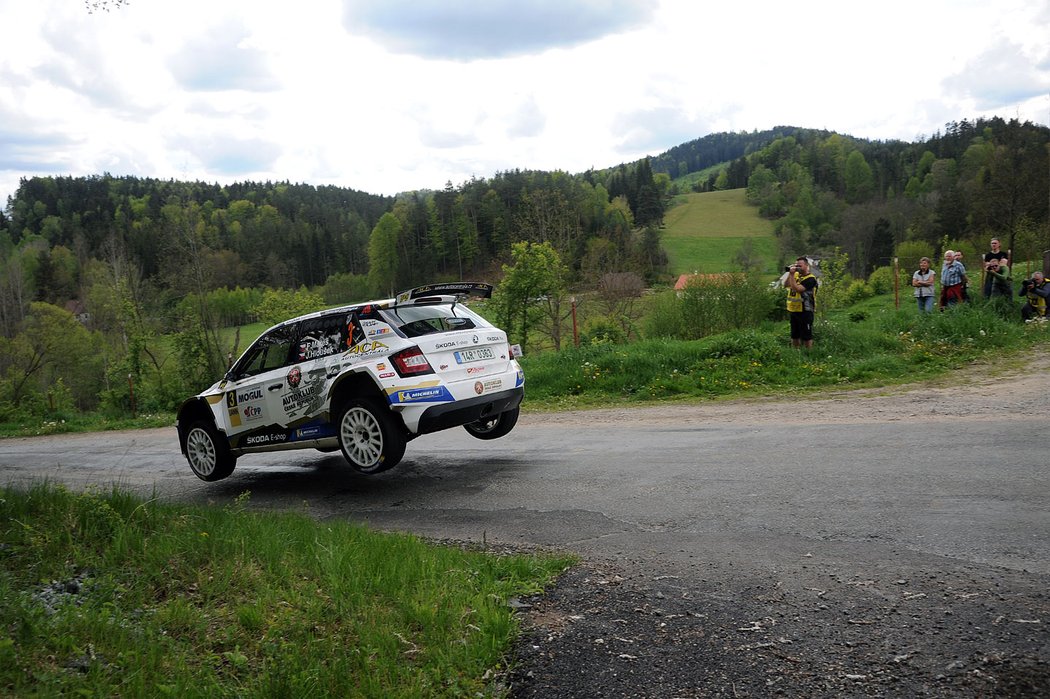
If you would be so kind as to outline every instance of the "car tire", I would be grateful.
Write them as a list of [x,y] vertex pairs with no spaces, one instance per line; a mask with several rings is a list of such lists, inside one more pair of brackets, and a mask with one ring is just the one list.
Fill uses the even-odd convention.
[[404,455],[407,440],[388,411],[365,399],[352,399],[339,410],[339,418],[336,425],[340,448],[346,461],[358,472],[369,475],[382,472],[398,464]]
[[510,432],[516,424],[521,408],[515,407],[497,415],[464,425],[465,430],[475,438],[487,440],[496,439],[504,436]]
[[226,478],[233,472],[237,458],[231,454],[228,444],[211,423],[202,420],[193,423],[187,433],[183,447],[189,465],[194,474],[203,481],[210,482]]

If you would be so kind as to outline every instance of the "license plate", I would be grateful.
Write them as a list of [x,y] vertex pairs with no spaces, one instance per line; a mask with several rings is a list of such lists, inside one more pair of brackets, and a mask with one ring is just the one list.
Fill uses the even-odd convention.
[[454,352],[457,363],[462,364],[495,359],[495,353],[491,348],[484,347],[464,350]]

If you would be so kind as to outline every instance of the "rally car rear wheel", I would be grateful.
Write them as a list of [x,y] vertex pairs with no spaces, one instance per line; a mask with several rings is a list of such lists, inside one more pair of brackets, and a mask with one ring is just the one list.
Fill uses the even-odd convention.
[[518,407],[478,421],[463,426],[467,432],[478,439],[490,440],[502,437],[509,433],[516,424],[520,411]]
[[193,473],[202,480],[210,482],[226,478],[233,472],[236,464],[236,457],[232,455],[225,440],[209,422],[199,421],[192,424],[186,435],[185,450],[187,460]]
[[375,474],[393,467],[402,459],[406,445],[405,435],[398,428],[389,412],[370,401],[359,399],[355,399],[348,402],[342,409],[338,422],[338,438],[341,451],[353,469],[365,474]]

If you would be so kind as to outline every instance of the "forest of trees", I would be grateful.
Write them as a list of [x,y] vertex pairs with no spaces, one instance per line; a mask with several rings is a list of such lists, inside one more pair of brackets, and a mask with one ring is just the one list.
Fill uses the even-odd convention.
[[747,151],[701,185],[700,189],[728,189],[746,187],[748,201],[758,207],[762,215],[775,221],[775,229],[784,252],[803,251],[819,255],[837,247],[849,253],[851,274],[862,278],[877,267],[889,264],[899,243],[920,240],[940,251],[945,241],[967,241],[983,251],[990,236],[999,236],[1007,248],[1028,259],[1035,259],[1050,247],[1048,213],[1050,202],[1050,128],[995,118],[949,123],[944,131],[918,143],[867,141],[822,131],[781,127],[767,133],[780,135],[758,148],[755,140],[741,140],[737,145]]
[[[384,197],[344,188],[268,182],[225,185],[111,176],[25,178],[0,215],[0,420],[59,399],[80,408],[127,406],[130,383],[153,377],[139,400],[164,408],[220,371],[229,348],[219,340],[218,328],[286,312],[298,302],[348,302],[435,281],[472,278],[498,282],[516,252],[524,260],[538,243],[564,267],[555,283],[577,290],[637,289],[669,280],[659,234],[666,207],[678,191],[747,188],[747,200],[773,222],[784,254],[848,252],[852,275],[862,277],[890,260],[899,244],[919,240],[939,250],[945,241],[970,240],[982,248],[992,234],[1018,253],[1033,256],[1050,247],[1050,128],[998,118],[948,124],[945,131],[915,143],[870,141],[818,130],[782,126],[763,132],[710,135],[637,162],[577,174],[513,170],[443,188]],[[163,357],[154,350],[157,338],[168,338],[171,352]],[[564,310],[552,305],[548,314],[556,322]],[[705,179],[687,176],[708,169]]]

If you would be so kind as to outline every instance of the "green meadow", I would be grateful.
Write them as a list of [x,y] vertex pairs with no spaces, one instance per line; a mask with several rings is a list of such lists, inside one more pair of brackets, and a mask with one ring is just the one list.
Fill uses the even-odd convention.
[[752,256],[760,260],[759,270],[773,274],[778,268],[779,256],[776,239],[773,234],[773,223],[760,217],[756,208],[745,203],[745,189],[730,190],[679,195],[665,215],[665,227],[660,238],[669,256],[670,272],[676,275],[686,273],[716,273],[740,271],[740,266],[734,260],[747,240],[752,244]]

